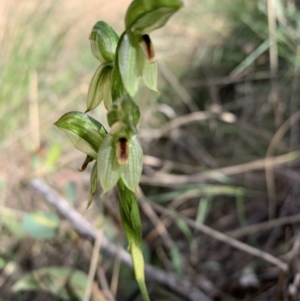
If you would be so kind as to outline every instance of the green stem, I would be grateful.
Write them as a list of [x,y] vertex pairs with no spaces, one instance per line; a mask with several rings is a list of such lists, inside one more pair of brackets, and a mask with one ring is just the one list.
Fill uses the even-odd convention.
[[145,282],[144,269],[144,260],[142,252],[142,227],[140,218],[137,195],[126,187],[121,179],[120,179],[117,184],[119,192],[119,208],[123,226],[125,230],[127,237],[129,245],[129,251],[132,258],[134,271],[136,280],[138,284],[144,301],[150,301],[150,300]]

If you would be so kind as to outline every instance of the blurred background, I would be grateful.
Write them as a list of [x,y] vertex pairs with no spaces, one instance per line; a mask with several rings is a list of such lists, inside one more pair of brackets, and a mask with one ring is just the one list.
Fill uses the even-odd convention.
[[[172,18],[166,26],[150,35],[155,46],[159,72],[159,95],[141,87],[136,100],[142,112],[139,130],[145,156],[140,195],[144,194],[148,202],[219,231],[274,256],[289,265],[289,273],[284,273],[261,256],[255,257],[246,250],[242,251],[201,232],[181,218],[168,215],[154,207],[152,211],[141,205],[145,256],[147,263],[191,281],[212,300],[299,300],[300,278],[300,202],[300,126],[300,2],[296,0],[223,0],[185,0],[185,7]],[[60,116],[69,111],[85,111],[88,85],[99,63],[91,54],[88,37],[93,25],[99,20],[107,21],[120,35],[124,27],[123,20],[129,0],[74,1],[0,0],[0,265],[0,301],[65,300],[80,300],[84,290],[92,254],[92,244],[76,234],[72,227],[28,184],[32,178],[39,178],[53,188],[90,222],[117,245],[127,246],[119,216],[115,193],[103,195],[98,190],[90,208],[85,210],[88,197],[90,168],[81,174],[78,170],[85,158],[53,124]],[[131,269],[121,264],[118,256],[110,258],[103,255],[93,291],[93,300],[141,300]],[[148,285],[152,300],[188,300],[173,291],[150,281]],[[101,106],[90,114],[106,126],[106,110]],[[103,299],[101,275],[106,279],[111,294]],[[42,279],[51,277],[51,286]],[[70,273],[74,274],[74,282],[69,282]]]

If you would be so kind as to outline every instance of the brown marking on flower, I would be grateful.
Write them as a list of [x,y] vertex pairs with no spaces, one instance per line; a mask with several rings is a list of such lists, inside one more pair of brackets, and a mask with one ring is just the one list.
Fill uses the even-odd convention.
[[140,45],[148,61],[151,63],[155,62],[155,53],[152,42],[151,41],[150,36],[146,34],[142,36],[140,41]]
[[127,163],[129,151],[128,150],[128,142],[127,138],[121,138],[118,140],[117,147],[117,159],[119,164],[125,164]]

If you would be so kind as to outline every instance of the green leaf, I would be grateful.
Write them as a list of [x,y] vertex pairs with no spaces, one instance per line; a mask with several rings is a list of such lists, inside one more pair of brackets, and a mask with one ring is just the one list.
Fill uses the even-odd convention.
[[90,178],[90,184],[89,199],[87,204],[86,209],[88,209],[92,201],[92,198],[95,193],[96,193],[98,177],[98,171],[97,162],[95,162],[93,166]]
[[141,67],[138,58],[141,51],[140,47],[137,42],[134,36],[125,33],[121,36],[120,47],[118,53],[118,64],[123,84],[125,89],[129,94],[132,97],[137,93],[139,84],[140,68]]
[[103,64],[99,66],[94,75],[89,86],[88,94],[87,99],[87,108],[86,112],[90,111],[97,107],[104,100],[104,104],[107,109],[111,106],[112,101],[111,94],[111,79],[113,67],[110,65]]
[[81,271],[77,270],[67,267],[47,267],[36,270],[29,274],[23,277],[19,280],[13,285],[13,292],[28,291],[43,291],[48,292],[59,298],[66,300],[83,300],[87,283],[87,275]]
[[139,141],[136,135],[131,137],[128,141],[128,159],[126,164],[121,165],[120,171],[120,175],[124,183],[127,187],[129,189],[133,191],[135,191],[139,183],[140,177],[142,172],[143,164],[143,151]]
[[31,213],[25,216],[22,222],[22,226],[24,230],[25,231],[29,234],[35,238],[44,239],[51,238],[55,236],[57,232],[59,225],[59,219],[56,214],[52,213],[44,212],[34,212],[36,213]]
[[125,19],[125,23],[126,29],[141,35],[150,33],[154,30],[159,28],[165,25],[169,18],[178,10],[183,6],[183,2],[180,0],[157,0],[153,1],[145,0],[136,0],[131,3],[126,13]]
[[98,21],[94,26],[90,35],[90,38],[92,54],[101,62],[113,63],[118,42],[118,36],[114,30],[106,23],[102,21]]
[[158,92],[157,87],[157,64],[155,63],[151,63],[147,61],[146,60],[145,65],[143,71],[143,80],[145,85],[150,89],[156,92]]
[[99,150],[97,161],[98,163],[98,175],[101,185],[103,189],[103,193],[105,193],[113,188],[116,184],[120,177],[120,173],[121,169],[116,157],[116,149],[115,140],[109,133],[103,141]]
[[79,112],[70,112],[63,115],[55,124],[55,125],[65,133],[76,148],[89,156],[94,159],[96,159],[99,148],[107,132],[106,131],[102,124],[93,118],[83,113]]

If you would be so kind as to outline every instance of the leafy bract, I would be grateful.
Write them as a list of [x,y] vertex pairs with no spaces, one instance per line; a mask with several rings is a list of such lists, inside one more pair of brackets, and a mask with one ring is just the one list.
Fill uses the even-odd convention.
[[180,0],[157,0],[153,1],[145,0],[134,0],[129,7],[126,13],[125,22],[126,30],[142,35],[147,34],[165,25],[169,18],[183,6],[183,2]]
[[112,135],[107,135],[100,147],[97,160],[98,164],[98,174],[101,185],[104,193],[112,189],[117,183],[119,179],[120,175],[120,166],[116,158],[116,145]]
[[[135,133],[137,132],[136,127],[139,121],[140,117],[140,110],[139,108],[133,100],[128,96],[126,96],[118,103],[115,102],[111,109],[111,110],[108,111],[107,118],[108,123],[110,127],[114,127],[116,124],[120,124],[120,123],[125,126],[125,128],[131,129],[132,132]],[[122,128],[119,125],[120,129]]]
[[121,165],[120,172],[120,176],[122,179],[127,188],[131,190],[131,191],[135,191],[139,183],[140,177],[142,172],[143,162],[143,151],[139,141],[136,135],[131,137],[128,141],[128,159],[126,164]]
[[93,166],[90,178],[90,184],[89,199],[87,204],[86,209],[88,209],[92,201],[93,196],[96,192],[98,179],[98,173],[97,162],[95,162]]
[[118,36],[111,26],[106,23],[102,21],[98,21],[94,26],[90,35],[91,49],[93,54],[100,62],[113,63],[117,46],[118,40]]
[[111,88],[112,84],[111,81],[111,77],[113,68],[111,65],[103,64],[98,67],[93,77],[89,86],[87,101],[87,108],[86,112],[95,109],[103,100],[107,110],[111,105],[112,101],[111,92]]
[[99,148],[101,144],[107,133],[103,125],[93,118],[83,113],[79,112],[70,112],[63,115],[55,124],[57,127],[65,133],[76,148],[89,156],[94,159],[96,159]]
[[130,96],[133,97],[137,93],[139,84],[140,70],[144,67],[138,65],[139,61],[138,60],[139,52],[141,50],[137,41],[134,36],[133,36],[126,33],[121,36],[120,41],[120,46],[118,50],[118,64],[124,87]]

